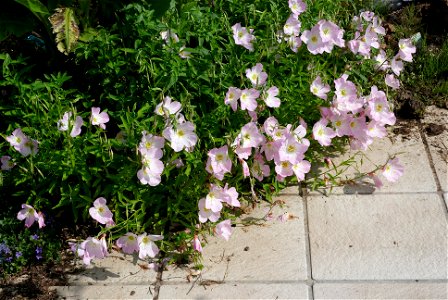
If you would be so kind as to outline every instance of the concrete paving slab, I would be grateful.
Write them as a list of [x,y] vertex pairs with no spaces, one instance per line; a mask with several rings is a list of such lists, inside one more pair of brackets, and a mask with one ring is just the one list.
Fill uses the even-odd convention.
[[109,256],[103,259],[93,259],[91,265],[85,267],[75,274],[70,274],[68,277],[69,284],[74,286],[77,285],[101,285],[106,283],[109,284],[150,284],[155,282],[157,273],[154,270],[145,268],[148,264],[146,261],[139,260],[137,255],[125,255],[120,252],[113,251]]
[[192,284],[172,285],[162,285],[159,292],[159,299],[312,299],[310,295],[310,287],[309,287],[303,283],[277,283],[273,284],[272,282],[260,283],[246,283],[236,282],[232,283],[228,282],[223,284],[205,285],[195,285],[192,289]]
[[314,299],[397,299],[447,299],[448,282],[443,282],[432,283],[430,282],[416,282],[412,283],[406,282],[394,282],[392,283],[318,283],[313,286]]
[[108,300],[137,299],[153,299],[154,286],[146,285],[134,285],[128,284],[124,285],[120,284],[115,285],[101,286],[70,286],[62,287],[64,286],[54,287],[58,293],[59,299],[74,300],[80,300],[87,299],[91,300],[100,299]]
[[[422,192],[436,192],[437,188],[423,142],[420,136],[418,125],[406,124],[396,126],[406,126],[406,134],[396,134],[390,133],[388,138],[380,139],[376,139],[367,151],[361,152],[366,155],[363,157],[359,151],[349,151],[343,155],[331,159],[337,165],[350,158],[353,157],[358,163],[347,169],[345,175],[339,177],[340,179],[353,178],[353,175],[374,170],[376,165],[382,165],[387,162],[389,156],[396,154],[400,162],[404,167],[404,175],[395,183],[388,182],[382,175],[380,177],[384,185],[381,189],[377,189],[370,178],[365,179],[363,183],[355,185],[348,185],[332,189],[331,194],[352,194],[393,193]],[[331,192],[327,189],[325,190],[310,192],[311,196]],[[332,170],[329,174],[336,174]],[[376,174],[380,174],[379,170]]]
[[308,197],[307,203],[312,273],[315,280],[346,280],[447,279],[448,261],[447,224],[444,209],[437,193],[430,194],[413,194],[343,195],[327,197],[323,196]]
[[[307,269],[304,219],[302,198],[298,194],[298,187],[292,187],[277,197],[273,201],[284,201],[284,208],[276,206],[273,211],[273,220],[260,222],[260,225],[242,226],[236,227],[229,241],[214,237],[207,237],[209,243],[205,245],[203,253],[203,268],[201,276],[205,280],[238,282],[242,284],[248,281],[298,281],[307,279]],[[170,266],[162,274],[162,284],[180,283],[186,283],[186,279],[190,272],[188,268],[184,270]],[[241,220],[255,220],[266,215],[268,207],[264,204],[248,215],[243,216]],[[276,218],[285,213],[289,213],[289,219],[283,222]]]
[[435,169],[443,192],[448,192],[448,116],[448,110],[436,107],[437,106],[429,106],[426,110],[424,119],[422,121],[424,128],[424,130]]

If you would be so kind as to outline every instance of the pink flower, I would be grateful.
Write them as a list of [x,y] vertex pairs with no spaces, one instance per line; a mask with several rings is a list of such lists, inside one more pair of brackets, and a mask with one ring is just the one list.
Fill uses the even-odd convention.
[[271,116],[266,119],[263,125],[263,129],[266,134],[272,137],[274,133],[275,129],[279,127],[279,123],[277,119],[275,117]]
[[231,171],[232,166],[232,162],[229,157],[228,152],[228,148],[226,144],[225,146],[224,146],[220,148],[215,148],[209,151],[208,154],[213,172],[214,173],[220,173],[224,174]]
[[198,138],[195,132],[194,133],[195,128],[194,124],[188,121],[184,123],[178,124],[175,129],[171,126],[167,127],[163,132],[163,136],[168,140],[169,140],[172,148],[175,152],[179,152],[187,148],[193,147],[197,142]]
[[72,116],[72,112],[68,112],[64,113],[63,118],[58,121],[57,126],[59,131],[66,131],[70,129],[71,127],[70,135],[71,137],[75,137],[79,135],[81,132],[81,127],[83,124],[83,119],[79,116],[76,117],[74,121],[73,122]]
[[395,182],[403,175],[404,167],[399,163],[399,159],[398,158],[394,158],[394,159],[389,160],[382,170],[382,174],[387,180],[391,182]]
[[238,193],[234,187],[228,188],[228,185],[226,184],[223,189],[222,191],[223,195],[223,202],[224,202],[231,206],[236,207],[240,207],[241,205],[239,201],[238,200]]
[[233,87],[230,87],[227,92],[226,95],[224,102],[226,105],[230,105],[233,111],[236,111],[238,102],[236,101],[240,98],[241,94],[241,90],[237,88]]
[[399,88],[400,86],[400,81],[392,74],[387,74],[385,77],[385,81],[386,85],[387,85],[391,87],[395,90]]
[[155,136],[151,134],[147,134],[146,131],[143,131],[141,141],[140,141],[138,149],[142,155],[152,157],[150,158],[155,158],[160,159],[163,155],[162,149],[164,148],[165,140],[163,137]]
[[288,3],[289,7],[293,14],[297,15],[298,16],[305,11],[307,7],[303,0],[289,0]]
[[261,86],[265,84],[267,79],[267,73],[262,71],[263,70],[263,66],[261,63],[257,63],[254,67],[250,69],[246,69],[246,77],[250,80],[254,87],[255,86]]
[[288,43],[292,51],[296,53],[298,52],[298,48],[302,45],[302,41],[300,37],[298,36],[288,36],[290,37],[286,37],[285,39]]
[[274,87],[270,87],[267,91],[265,91],[263,98],[267,106],[272,108],[276,108],[280,106],[280,99],[276,97],[278,95],[279,91],[277,87],[276,86],[272,86]]
[[322,40],[318,26],[314,26],[311,30],[306,30],[302,33],[301,38],[304,43],[307,44],[307,48],[309,52],[315,55],[319,53],[323,53],[325,44]]
[[326,126],[328,122],[324,119],[319,120],[321,121],[316,122],[314,126],[313,127],[313,138],[319,142],[322,146],[329,146],[331,143],[331,139],[335,137],[336,133],[330,128]]
[[220,237],[221,237],[227,241],[228,241],[231,235],[233,230],[231,226],[231,221],[228,219],[219,223],[218,223],[215,229],[215,234]]
[[244,148],[254,147],[255,148],[257,147],[264,142],[265,139],[263,135],[259,132],[258,128],[255,123],[251,122],[243,126],[240,133],[238,137],[241,139],[241,147]]
[[100,114],[100,108],[98,107],[92,107],[91,112],[91,121],[92,125],[98,125],[103,129],[107,128],[106,127],[105,122],[106,124],[109,120],[109,117],[107,113],[105,112],[101,112]]
[[301,181],[305,179],[305,174],[309,172],[311,167],[311,163],[305,160],[303,160],[297,163],[292,166],[292,169],[297,178],[298,181]]
[[282,161],[280,162],[276,162],[275,170],[277,174],[283,178],[293,175],[294,171],[293,173],[292,165],[293,166],[289,161]]
[[279,150],[278,151],[278,155],[276,163],[279,161],[287,161],[293,164],[294,164],[303,159],[304,153],[306,152],[307,148],[307,147],[301,144],[296,140],[294,136],[291,136],[283,140]]
[[13,131],[11,136],[6,137],[6,139],[10,144],[12,146],[20,153],[25,157],[31,154],[33,155],[37,154],[38,150],[38,142],[29,138],[24,134],[20,128],[18,128]]
[[210,209],[208,209],[205,207],[205,203],[206,199],[205,198],[201,198],[198,203],[199,213],[199,221],[202,223],[208,222],[206,221],[209,220],[212,222],[215,222],[219,219],[220,215],[220,211],[216,212],[214,212]]
[[258,154],[257,154],[254,159],[251,169],[251,174],[252,172],[253,177],[260,181],[262,181],[264,177],[266,177],[270,175],[270,169],[269,165],[265,164],[265,162],[262,155]]
[[41,211],[40,213],[39,211],[37,221],[38,221],[39,229],[40,229],[46,226],[45,222],[44,215]]
[[236,24],[232,26],[233,35],[234,39],[236,45],[240,45],[244,47],[250,51],[254,51],[252,43],[257,38],[252,34],[253,32],[252,28],[249,33],[245,27],[241,27],[241,23],[236,23]]
[[159,249],[155,243],[153,242],[158,241],[163,239],[163,235],[148,235],[146,233],[140,234],[137,239],[138,239],[139,253],[139,257],[140,259],[144,259],[148,256],[152,258],[153,258],[159,253]]
[[301,26],[301,22],[298,20],[298,16],[294,14],[291,14],[284,26],[283,29],[284,34],[288,35],[289,36],[298,36],[300,33]]
[[416,52],[416,48],[412,43],[411,39],[400,39],[399,42],[399,49],[398,56],[403,60],[408,62],[412,62],[412,54]]
[[177,101],[172,101],[171,97],[167,96],[166,96],[161,103],[159,103],[156,107],[155,112],[157,115],[164,116],[168,117],[169,115],[173,115],[179,112],[181,108],[181,103]]
[[106,199],[102,197],[98,197],[94,202],[94,207],[89,208],[89,213],[92,218],[98,222],[102,224],[106,224],[111,221],[112,221],[113,214],[112,213],[109,209],[106,204]]
[[380,189],[383,185],[383,184],[381,180],[376,174],[372,173],[373,174],[369,174],[369,175],[372,179],[373,180],[376,187],[376,188]]
[[157,159],[151,159],[149,163],[147,158],[146,160],[145,158],[145,162],[142,168],[137,172],[137,176],[141,183],[143,184],[147,184],[151,186],[156,186],[160,184],[161,180],[161,175],[163,171],[164,165],[163,167],[163,162]]
[[16,164],[12,161],[10,156],[2,156],[0,160],[1,162],[1,170],[9,170],[13,168]]
[[387,56],[384,50],[380,49],[379,54],[376,56],[375,57],[376,64],[375,64],[378,69],[381,70],[385,71],[389,68],[390,68],[389,62],[387,60]]
[[192,243],[193,247],[194,250],[201,253],[203,251],[200,240],[199,239],[197,235],[195,235]]
[[333,45],[336,45],[340,47],[344,47],[345,43],[343,39],[342,38],[344,31],[337,26],[337,25],[330,21],[324,20],[320,20],[318,23],[320,35],[323,43],[326,43],[327,51],[327,52],[331,52]]
[[101,238],[101,240],[97,240],[99,239],[93,237],[89,237],[78,246],[77,252],[78,256],[82,257],[84,264],[89,265],[91,260],[94,258],[102,259],[108,255],[106,242],[104,238]]
[[394,56],[391,62],[391,68],[394,73],[398,76],[399,76],[401,72],[404,68],[403,63],[399,54],[395,55],[397,56]]
[[310,87],[310,91],[316,96],[322,99],[326,100],[327,98],[327,94],[330,90],[330,86],[327,84],[323,84],[321,80],[320,76],[317,76],[315,80],[312,83]]
[[22,208],[18,213],[17,215],[17,219],[21,221],[24,220],[25,220],[25,226],[29,228],[35,221],[39,219],[39,216],[35,209],[31,206],[26,204],[22,204]]
[[218,190],[213,190],[213,187],[212,189],[207,195],[205,199],[205,208],[210,210],[215,213],[217,213],[221,211],[223,206],[222,203],[222,199],[221,192]]
[[116,241],[116,245],[120,248],[121,248],[123,252],[127,254],[131,254],[139,251],[139,247],[138,238],[136,234],[129,232],[127,233]]
[[256,99],[260,96],[260,92],[258,90],[251,88],[253,89],[245,89],[241,91],[240,99],[241,107],[242,110],[255,111],[258,105]]

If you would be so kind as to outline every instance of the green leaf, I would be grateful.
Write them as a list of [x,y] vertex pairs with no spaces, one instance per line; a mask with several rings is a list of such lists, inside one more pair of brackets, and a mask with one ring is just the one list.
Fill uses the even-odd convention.
[[59,51],[67,55],[74,50],[75,47],[79,38],[80,32],[74,16],[74,11],[70,8],[57,8],[55,13],[49,18],[53,31],[56,35],[55,40]]

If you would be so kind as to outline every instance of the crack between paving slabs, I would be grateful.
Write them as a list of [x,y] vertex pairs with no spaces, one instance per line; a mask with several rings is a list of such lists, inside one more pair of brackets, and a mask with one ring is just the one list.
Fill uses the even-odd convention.
[[429,144],[426,138],[424,131],[422,122],[419,119],[418,123],[418,127],[420,136],[423,142],[428,159],[431,170],[436,183],[437,193],[439,196],[439,198],[442,202],[442,207],[444,207],[444,212],[446,217],[448,218],[448,207],[446,202],[444,201],[443,196],[442,187],[435,168],[433,159],[429,148]]
[[308,279],[307,279],[306,283],[309,287],[310,293],[310,299],[314,299],[314,291],[313,287],[315,282],[313,278],[312,272],[311,251],[309,230],[308,219],[308,210],[307,206],[308,194],[308,190],[306,185],[300,183],[299,190],[299,196],[303,198],[302,204],[303,208],[305,239],[306,254],[307,268],[307,275]]

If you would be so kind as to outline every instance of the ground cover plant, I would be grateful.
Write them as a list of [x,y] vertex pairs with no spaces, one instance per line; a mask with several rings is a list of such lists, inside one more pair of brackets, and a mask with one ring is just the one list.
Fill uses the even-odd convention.
[[[375,140],[387,136],[386,127],[396,122],[388,100],[398,88],[405,65],[412,61],[416,49],[410,37],[399,39],[395,48],[385,44],[383,37],[386,33],[379,18],[369,10],[359,11],[361,4],[351,1],[171,1],[169,8],[157,18],[149,2],[128,3],[116,12],[114,21],[110,26],[78,27],[75,8],[61,7],[48,18],[56,43],[35,47],[35,57],[26,57],[9,52],[0,54],[3,65],[0,83],[2,90],[0,134],[1,172],[0,191],[8,211],[4,216],[16,226],[22,221],[27,236],[39,235],[63,225],[90,224],[90,235],[70,244],[72,251],[87,264],[106,256],[112,247],[129,254],[137,252],[140,258],[156,263],[160,258],[180,262],[192,260],[199,264],[204,235],[213,234],[228,240],[244,207],[263,201],[272,201],[272,195],[288,184],[299,183],[315,188],[341,184],[369,178],[380,188],[382,179],[394,182],[404,173],[398,158],[391,153],[390,159],[369,172],[347,178],[341,173],[353,160],[335,166],[328,158],[347,146],[362,151],[367,149]],[[0,240],[10,251],[0,249],[2,270],[6,270],[21,248],[8,238],[6,230],[1,232]],[[60,53],[43,63],[38,57],[48,54],[45,49],[56,46]],[[333,172],[311,173],[311,165],[327,165]],[[35,254],[51,256],[52,250],[36,244]]]

